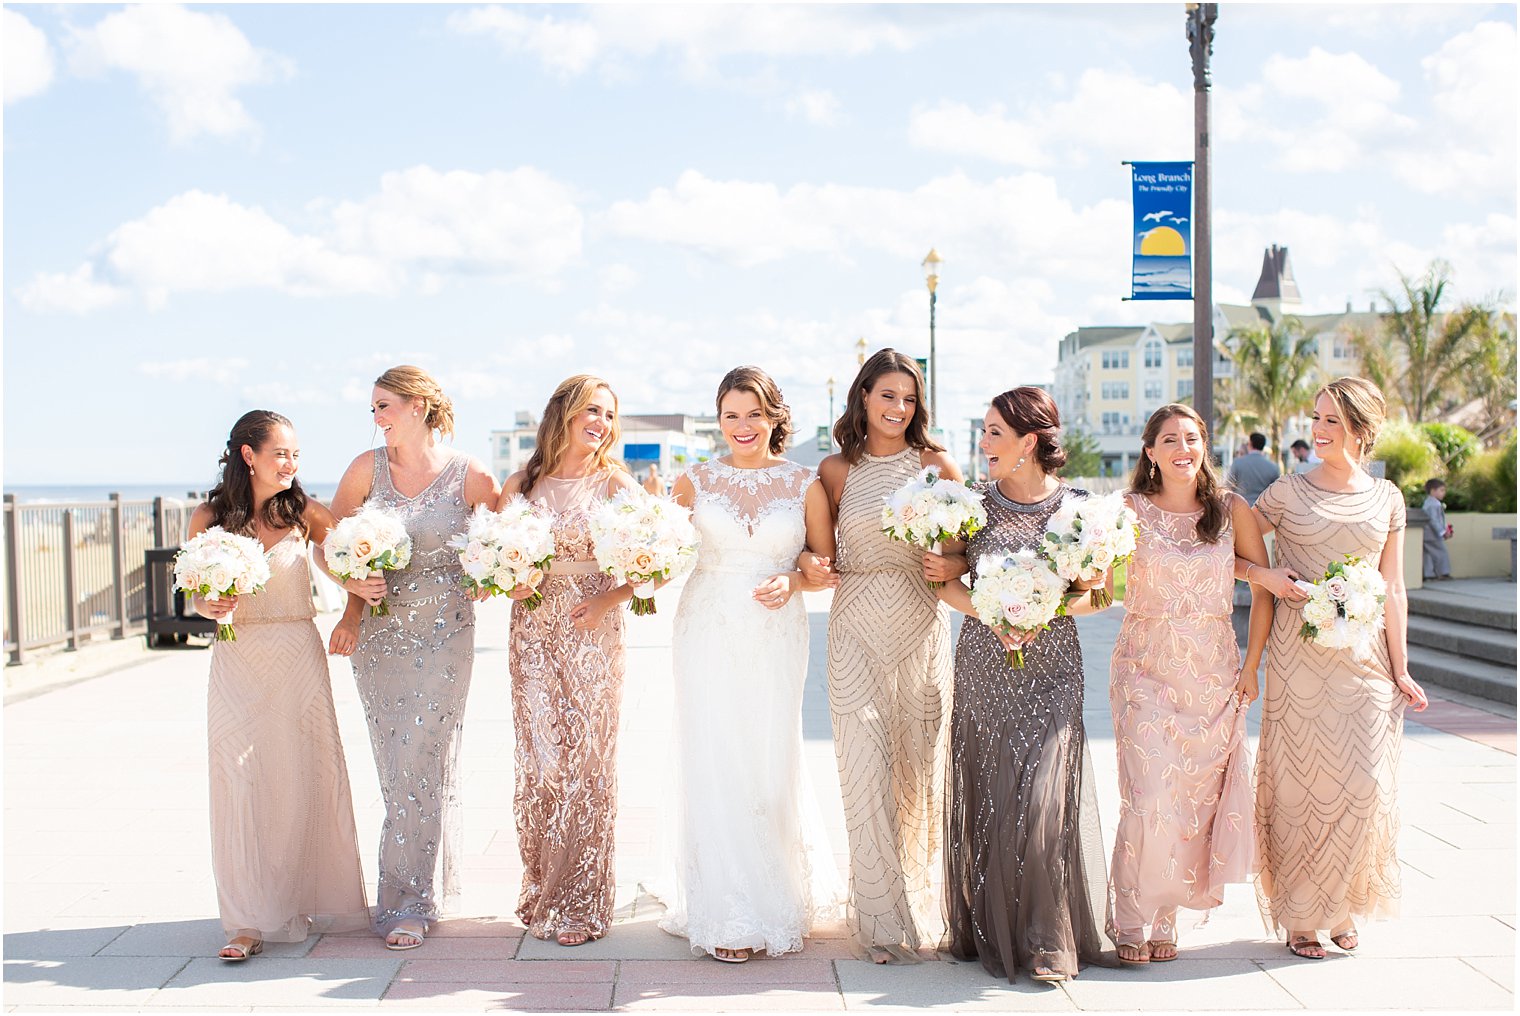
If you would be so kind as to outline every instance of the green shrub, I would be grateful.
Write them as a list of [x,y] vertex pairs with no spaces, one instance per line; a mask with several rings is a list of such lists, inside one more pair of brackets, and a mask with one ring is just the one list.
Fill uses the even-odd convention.
[[1374,449],[1373,459],[1384,462],[1385,477],[1399,487],[1409,504],[1416,506],[1423,502],[1425,481],[1433,476],[1444,476],[1446,472],[1435,446],[1420,427],[1403,420],[1389,420],[1380,431]]
[[1479,449],[1479,442],[1476,435],[1459,425],[1441,422],[1427,422],[1420,424],[1420,428],[1433,446],[1437,454],[1444,464],[1446,473],[1454,473],[1460,470]]
[[1502,447],[1475,454],[1468,462],[1449,482],[1447,505],[1448,511],[1469,511],[1491,513],[1516,513],[1516,436],[1512,434]]

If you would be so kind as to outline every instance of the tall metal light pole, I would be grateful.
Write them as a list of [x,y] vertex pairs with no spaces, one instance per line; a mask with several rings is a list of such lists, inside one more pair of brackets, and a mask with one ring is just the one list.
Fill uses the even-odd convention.
[[865,354],[867,346],[866,341],[863,337],[859,337],[855,345],[857,356],[857,366],[863,366],[865,358]]
[[1218,3],[1187,3],[1186,34],[1190,44],[1195,92],[1195,151],[1193,181],[1193,209],[1195,278],[1193,291],[1194,323],[1193,405],[1212,433],[1214,429],[1213,394],[1213,367],[1214,353],[1212,319],[1211,226],[1210,63]]
[[829,409],[828,424],[832,434],[832,428],[835,421],[835,389],[836,381],[832,374],[827,380],[826,384],[829,400]]
[[930,311],[929,324],[930,343],[929,358],[929,403],[931,426],[938,420],[937,409],[937,369],[935,331],[935,323],[938,281],[943,260],[932,247],[922,264],[929,295],[929,307]]

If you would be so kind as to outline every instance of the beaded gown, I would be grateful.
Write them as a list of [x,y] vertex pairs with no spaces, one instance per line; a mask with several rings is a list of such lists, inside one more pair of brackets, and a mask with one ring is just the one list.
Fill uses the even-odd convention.
[[1215,543],[1205,542],[1196,531],[1203,512],[1170,513],[1138,493],[1126,498],[1140,520],[1136,550],[1128,566],[1122,627],[1113,651],[1110,692],[1117,753],[1120,813],[1111,866],[1112,906],[1107,930],[1118,944],[1139,945],[1146,941],[1176,942],[1176,909],[1208,910],[1222,903],[1225,884],[1247,882],[1253,869],[1254,825],[1245,704],[1236,690],[1240,666],[1238,643],[1232,624],[1235,551],[1229,515]]
[[897,960],[915,962],[920,945],[936,945],[944,934],[944,917],[938,889],[943,790],[952,677],[949,614],[923,576],[920,548],[889,538],[881,529],[882,500],[914,478],[920,470],[920,451],[910,448],[891,456],[865,456],[849,469],[838,508],[836,567],[842,579],[833,596],[828,629],[828,675],[831,714],[850,851],[848,926],[858,946],[884,951]]
[[794,594],[785,606],[771,611],[752,598],[753,588],[774,574],[792,571],[805,543],[804,499],[814,473],[791,461],[757,469],[738,469],[716,460],[697,465],[686,474],[697,491],[693,519],[701,540],[696,565],[681,595],[673,630],[677,810],[674,884],[660,928],[687,938],[694,952],[712,952],[718,948],[764,950],[772,956],[800,950],[816,919],[836,910],[841,888],[803,764],[801,706],[808,664],[809,622],[801,594]]
[[[1328,650],[1300,639],[1301,607],[1277,600],[1268,648],[1257,776],[1256,805],[1259,861],[1258,900],[1264,917],[1273,928],[1301,931],[1336,928],[1350,918],[1392,917],[1398,913],[1402,881],[1396,851],[1399,823],[1396,794],[1405,702],[1392,680],[1386,638],[1375,639],[1372,659],[1359,661],[1348,650]],[[1320,489],[1305,474],[1292,474],[1269,486],[1255,507],[1275,527],[1274,566],[1293,568],[1303,580],[1319,581],[1329,563],[1353,554],[1376,564],[1390,535],[1406,525],[1406,508],[1397,486],[1380,478],[1365,492],[1337,493]]]
[[[1043,966],[1074,977],[1080,963],[1112,963],[1111,947],[1101,923],[1107,908],[1102,839],[1082,716],[1084,673],[1076,623],[1070,616],[1057,617],[1024,652],[1025,667],[1014,670],[997,635],[972,615],[964,619],[956,647],[945,841],[949,949],[958,959],[978,958],[988,972],[1012,981],[1016,970]],[[1042,502],[1025,505],[1006,499],[992,482],[976,487],[984,496],[989,523],[968,541],[967,552],[974,584],[979,556],[1034,548],[1041,539],[1046,522],[1067,498],[1087,495],[1064,484]]]
[[625,660],[621,609],[608,610],[596,629],[585,633],[573,627],[569,614],[583,600],[614,587],[618,582],[596,570],[589,533],[591,516],[608,496],[612,473],[606,470],[583,478],[559,479],[545,475],[536,483],[532,498],[553,513],[555,556],[541,590],[543,602],[530,612],[519,601],[512,606],[510,645],[516,774],[514,809],[523,876],[516,916],[539,939],[577,931],[593,939],[603,937],[611,925],[614,895],[614,829],[616,816],[618,719]]
[[457,453],[425,489],[410,499],[393,488],[385,448],[375,449],[375,469],[368,504],[390,508],[400,513],[413,546],[409,568],[385,572],[389,615],[362,615],[358,645],[352,658],[357,686],[367,719],[385,812],[381,828],[378,890],[373,925],[383,935],[405,919],[432,921],[451,906],[458,893],[457,857],[459,845],[458,755],[474,654],[474,607],[464,592],[459,558],[446,542],[467,527],[470,509],[463,492],[469,457]]
[[346,766],[335,716],[325,648],[316,629],[305,540],[294,530],[269,552],[270,578],[262,592],[241,598],[233,618],[237,641],[217,642],[213,648],[207,701],[212,859],[222,924],[229,937],[243,935],[269,942],[301,942],[310,932],[357,931],[369,923]]

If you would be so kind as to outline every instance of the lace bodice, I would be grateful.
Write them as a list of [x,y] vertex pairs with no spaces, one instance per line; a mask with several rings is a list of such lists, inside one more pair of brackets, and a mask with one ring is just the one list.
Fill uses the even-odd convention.
[[1187,513],[1173,513],[1157,507],[1148,497],[1131,493],[1126,499],[1141,521],[1136,551],[1129,565],[1125,599],[1125,613],[1155,617],[1229,616],[1232,609],[1234,554],[1233,532],[1229,516],[1215,544],[1202,541],[1196,533],[1203,509]]
[[559,478],[543,474],[535,484],[530,499],[553,514],[552,528],[555,548],[555,560],[562,566],[567,562],[595,560],[590,533],[591,518],[608,496],[612,475],[611,470],[602,470],[583,477]]
[[790,571],[805,544],[804,504],[806,492],[815,475],[812,469],[789,461],[758,469],[740,469],[715,460],[696,465],[686,473],[696,493],[692,520],[702,540],[696,570],[760,572]]

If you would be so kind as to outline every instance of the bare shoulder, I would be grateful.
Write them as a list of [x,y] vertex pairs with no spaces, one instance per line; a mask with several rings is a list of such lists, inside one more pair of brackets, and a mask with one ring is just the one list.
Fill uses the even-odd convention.
[[629,472],[620,468],[613,468],[606,487],[609,494],[613,494],[621,490],[642,489],[641,485],[637,482]]
[[211,526],[213,518],[212,507],[206,502],[202,502],[193,510],[190,521],[190,529],[193,535],[206,530]]
[[347,481],[351,478],[368,478],[374,470],[377,457],[380,453],[380,449],[369,449],[362,452],[353,459],[345,471],[341,481]]
[[309,532],[319,529],[330,529],[335,523],[335,519],[330,509],[318,499],[309,497],[306,506],[303,516]]
[[526,478],[526,471],[520,470],[509,475],[503,483],[501,493],[504,498],[514,495],[521,495],[526,496],[527,491],[523,488]]
[[942,450],[920,449],[920,468],[926,468],[932,466],[940,470],[941,474],[946,477],[961,482],[964,478],[958,465],[948,451]]

